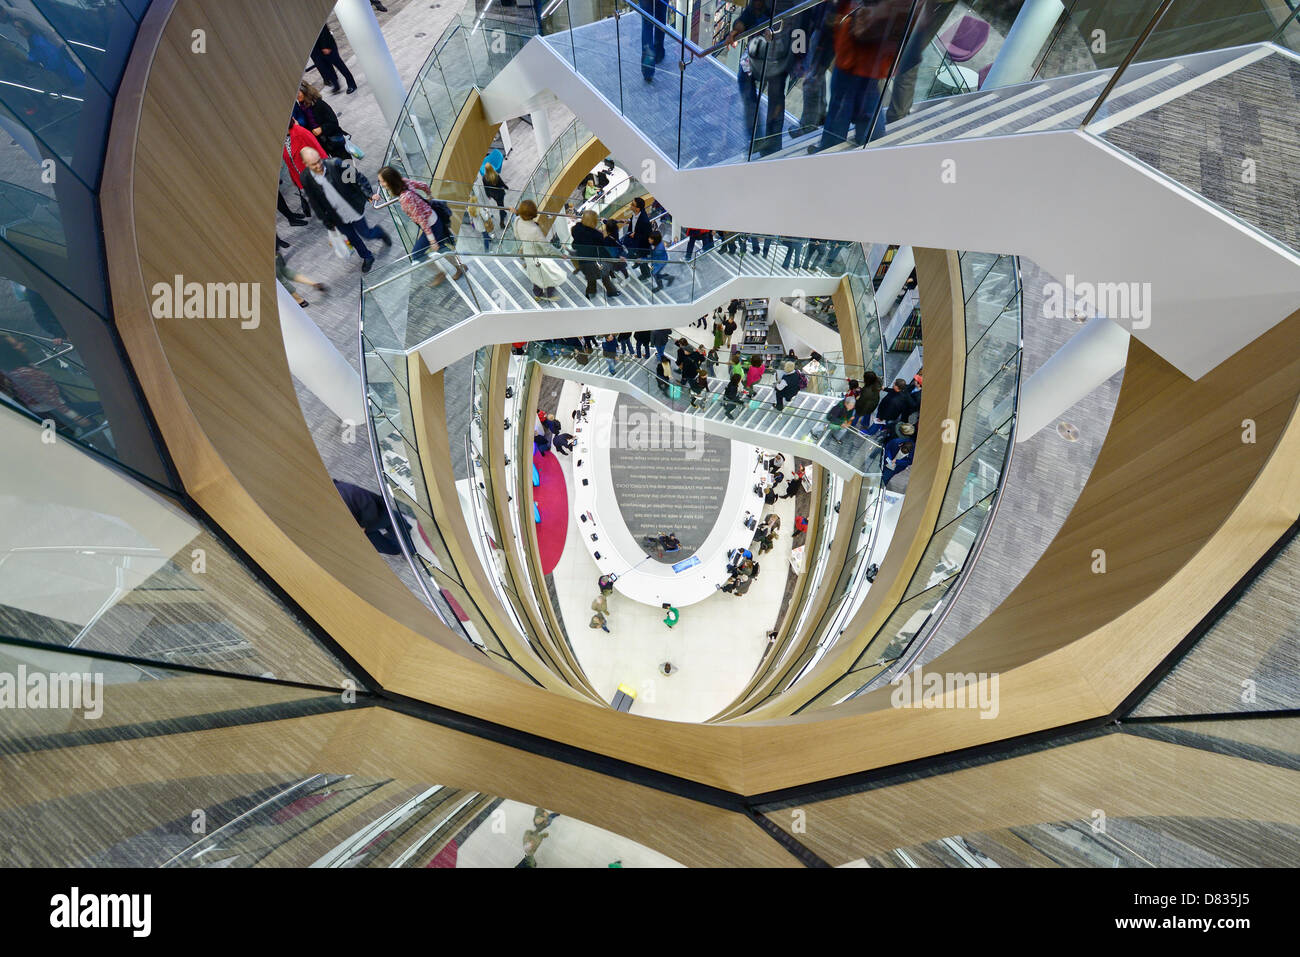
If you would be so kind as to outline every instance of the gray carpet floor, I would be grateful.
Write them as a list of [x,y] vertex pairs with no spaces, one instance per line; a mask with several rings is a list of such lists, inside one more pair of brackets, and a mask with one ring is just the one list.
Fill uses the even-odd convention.
[[[998,510],[980,556],[942,624],[918,661],[922,665],[956,644],[1000,604],[1036,562],[1063,524],[1087,479],[1109,427],[1122,378],[1121,371],[1060,417],[1078,427],[1079,439],[1069,442],[1053,428],[1046,428],[1027,441],[1014,447]],[[1043,315],[1044,285],[1056,279],[1029,260],[1021,259],[1024,306],[1022,383],[1081,328],[1069,319],[1048,319]]]
[[[1296,134],[1296,104],[1300,97],[1300,62],[1276,53],[1107,131],[1103,138],[1294,249],[1300,249],[1300,138]],[[1253,182],[1243,182],[1245,160],[1254,161]]]

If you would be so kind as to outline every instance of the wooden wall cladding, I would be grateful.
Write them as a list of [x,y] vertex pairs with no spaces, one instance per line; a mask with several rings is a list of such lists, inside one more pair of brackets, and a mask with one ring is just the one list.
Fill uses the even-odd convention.
[[[1082,821],[1091,824],[1098,809],[1109,818],[1150,817],[1224,818],[1300,825],[1300,814],[1294,801],[1278,801],[1278,795],[1293,794],[1300,780],[1296,771],[1121,733],[1110,734],[970,769],[941,774],[803,806],[805,829],[796,838],[833,866],[942,838],[1047,822]],[[793,817],[789,810],[768,812],[767,817],[789,832]]]

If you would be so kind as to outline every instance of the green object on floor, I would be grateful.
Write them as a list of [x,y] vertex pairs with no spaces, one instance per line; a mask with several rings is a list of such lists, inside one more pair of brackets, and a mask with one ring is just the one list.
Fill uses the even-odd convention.
[[667,616],[663,621],[670,629],[679,621],[680,615],[679,611],[674,607],[669,606],[667,609]]
[[607,865],[608,868],[617,868],[622,869],[623,867],[621,860],[617,860]]

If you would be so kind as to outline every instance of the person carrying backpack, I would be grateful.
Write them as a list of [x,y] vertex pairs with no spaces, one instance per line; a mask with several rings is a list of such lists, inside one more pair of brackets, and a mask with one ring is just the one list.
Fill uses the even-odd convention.
[[[437,250],[454,250],[454,238],[452,232],[452,214],[448,205],[433,197],[429,184],[413,179],[407,179],[393,166],[384,166],[377,175],[389,195],[397,199],[404,213],[421,231],[411,249],[412,262],[423,262],[427,257],[427,252],[431,247]],[[440,263],[443,272],[429,284],[436,287],[445,281],[446,275],[450,275],[453,281],[460,279],[465,273],[466,268],[457,257],[448,254]],[[371,201],[382,201],[381,194],[377,192],[371,197]],[[454,275],[448,265],[448,261],[455,264]],[[420,196],[422,191],[428,199]]]

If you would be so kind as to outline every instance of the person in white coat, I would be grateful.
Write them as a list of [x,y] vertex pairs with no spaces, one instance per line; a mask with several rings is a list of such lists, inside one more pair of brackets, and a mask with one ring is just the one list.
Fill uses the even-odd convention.
[[558,296],[555,287],[567,279],[566,270],[554,259],[546,258],[546,254],[555,252],[537,221],[537,209],[533,200],[524,200],[517,206],[514,227],[515,236],[520,242],[520,253],[524,256],[523,263],[525,273],[533,285],[533,295],[540,300],[557,300]]

